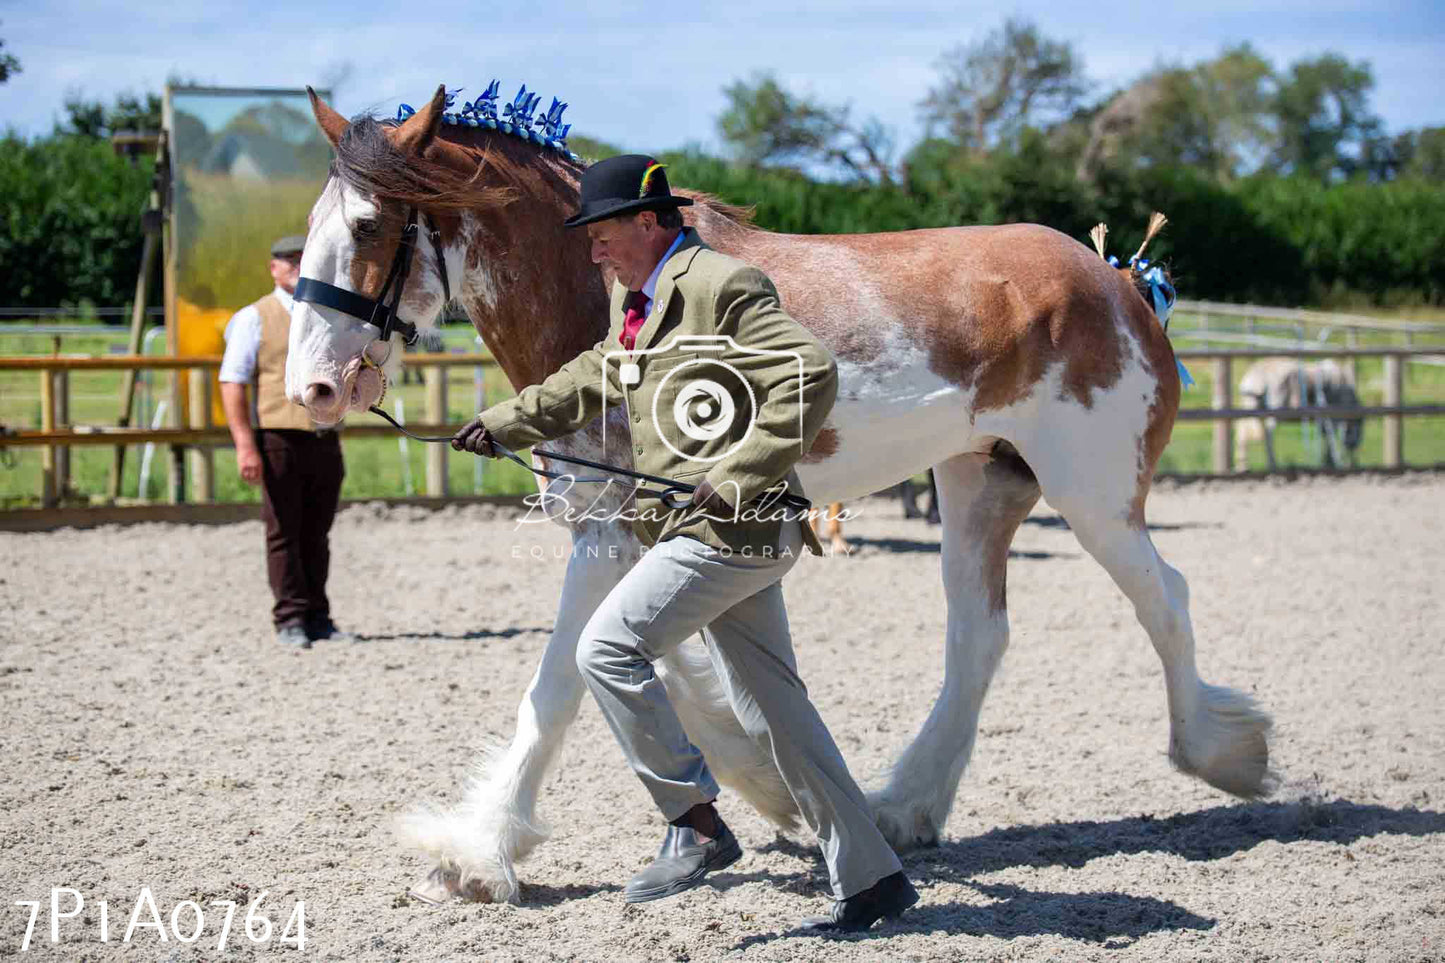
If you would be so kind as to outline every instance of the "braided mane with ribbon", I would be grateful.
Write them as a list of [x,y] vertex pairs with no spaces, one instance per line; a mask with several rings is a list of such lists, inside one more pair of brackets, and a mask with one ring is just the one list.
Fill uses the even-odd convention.
[[[512,101],[502,104],[500,116],[498,110],[499,81],[494,79],[473,102],[464,102],[461,110],[443,112],[442,122],[450,125],[495,130],[558,152],[573,162],[580,163],[582,159],[567,148],[565,140],[572,125],[562,123],[562,115],[568,105],[554,97],[548,110],[539,116],[535,116],[542,95],[527,90],[524,83]],[[401,123],[416,112],[410,104],[401,103],[394,120]],[[445,107],[452,108],[462,88],[447,91]]]

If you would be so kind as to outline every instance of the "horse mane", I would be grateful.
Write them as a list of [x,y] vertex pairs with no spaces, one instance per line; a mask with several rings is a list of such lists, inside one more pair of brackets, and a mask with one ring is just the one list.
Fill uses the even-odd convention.
[[453,212],[500,209],[515,200],[519,192],[515,187],[498,187],[483,182],[483,174],[489,164],[503,170],[517,160],[508,156],[508,145],[496,144],[483,153],[475,171],[464,173],[426,156],[408,156],[395,146],[385,132],[395,124],[364,115],[352,120],[336,144],[332,172],[356,188],[383,198],[435,212]]
[[766,232],[754,223],[756,205],[735,205],[727,203],[710,193],[684,188],[672,188],[675,195],[687,197],[694,201],[694,207],[681,209],[686,223],[696,226],[706,213],[717,215],[727,221],[729,226],[749,232]]
[[[331,172],[358,189],[375,196],[438,213],[497,210],[515,201],[524,189],[517,175],[545,156],[527,143],[497,136],[482,152],[476,169],[468,174],[426,156],[407,156],[386,135],[395,122],[364,115],[353,119],[337,143]],[[754,224],[755,206],[732,205],[707,192],[677,188],[675,194],[693,199],[695,206],[682,211],[691,225],[712,215],[725,220],[726,226],[749,232],[764,231]],[[488,166],[516,186],[497,186],[482,182]]]

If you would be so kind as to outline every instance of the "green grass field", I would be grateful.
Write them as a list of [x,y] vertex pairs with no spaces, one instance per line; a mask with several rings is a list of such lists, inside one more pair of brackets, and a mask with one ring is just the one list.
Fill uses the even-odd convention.
[[[1162,473],[1191,474],[1212,472],[1212,421],[1178,421],[1158,469]],[[1404,458],[1408,465],[1431,466],[1445,463],[1445,418],[1422,416],[1405,418]],[[1405,368],[1404,405],[1445,403],[1445,365],[1414,363]],[[1281,467],[1320,467],[1319,440],[1305,438],[1300,423],[1281,423],[1276,432],[1276,455]],[[1363,405],[1379,405],[1384,403],[1384,360],[1366,357],[1357,361],[1357,388]],[[1250,346],[1242,344],[1222,344],[1197,335],[1203,319],[1180,312],[1171,324],[1171,338],[1176,350]],[[1187,363],[1196,384],[1182,393],[1181,408],[1211,408],[1214,378],[1212,361]],[[1361,467],[1382,466],[1383,419],[1367,418],[1359,454]],[[1361,312],[1383,319],[1445,324],[1445,311],[1413,308],[1398,310]],[[1402,335],[1385,332],[1360,332],[1359,347],[1403,345]],[[1209,318],[1208,330],[1214,333],[1245,334],[1243,319]],[[1247,469],[1261,471],[1268,467],[1263,445],[1255,444],[1248,448],[1249,463]],[[1439,345],[1445,357],[1445,336],[1420,336],[1412,342],[1419,347]],[[1236,388],[1249,364],[1235,360],[1231,372]],[[1319,346],[1319,327],[1306,327],[1306,345]],[[1344,333],[1335,331],[1323,345],[1344,346]]]
[[[342,497],[352,499],[406,495],[408,470],[413,494],[425,494],[426,444],[400,441],[390,438],[344,439],[347,474]],[[518,494],[534,490],[530,475],[511,463],[484,460],[479,484],[476,458],[450,453],[447,474],[452,494]],[[104,425],[116,424],[121,372],[72,372],[70,423]],[[39,504],[41,452],[38,448],[0,449],[0,508],[32,507]],[[1211,472],[1212,423],[1178,422],[1159,469],[1163,472],[1185,474]],[[38,429],[40,417],[38,372],[0,372],[0,424],[18,429]],[[71,450],[71,484],[77,502],[99,497],[106,491],[112,455],[109,447],[82,447]],[[1405,455],[1408,465],[1445,464],[1445,417],[1418,417],[1405,421]],[[1445,366],[1414,364],[1408,366],[1404,396],[1406,404],[1445,403]],[[141,446],[133,446],[127,455],[122,497],[164,498],[167,467],[165,449],[155,451],[146,492],[138,492]],[[218,448],[215,454],[218,501],[258,501],[258,490],[239,481],[232,448]],[[448,416],[455,424],[476,413],[473,368],[448,368]],[[65,354],[103,355],[124,342],[124,329],[96,325],[94,334],[65,336],[59,349]],[[1297,424],[1281,424],[1276,436],[1276,452],[1283,466],[1318,466],[1318,454],[1311,454]],[[0,336],[0,355],[50,355],[56,351],[52,336]],[[1358,387],[1364,404],[1382,404],[1382,361],[1364,358],[1358,362]],[[425,388],[417,381],[390,387],[387,408],[402,398],[408,422],[423,421]],[[1198,384],[1184,393],[1183,407],[1209,408],[1212,395],[1212,364],[1193,363],[1190,370]],[[1367,419],[1360,455],[1364,466],[1381,465],[1382,433],[1380,418]],[[1180,314],[1170,331],[1177,349],[1209,346],[1195,335],[1199,319]],[[476,350],[472,332],[465,324],[447,327],[448,349]],[[497,369],[487,371],[487,404],[509,397],[510,388]],[[1445,323],[1445,312],[1384,312],[1381,316]],[[153,372],[152,402],[168,396],[168,372]],[[1362,334],[1361,345],[1399,343],[1399,335]],[[1266,466],[1262,445],[1251,446],[1249,469],[1261,470]],[[1445,339],[1417,339],[1416,344],[1440,343],[1445,353]],[[1233,378],[1241,378],[1245,365],[1235,363]],[[1220,332],[1225,326],[1215,317],[1210,330]]]

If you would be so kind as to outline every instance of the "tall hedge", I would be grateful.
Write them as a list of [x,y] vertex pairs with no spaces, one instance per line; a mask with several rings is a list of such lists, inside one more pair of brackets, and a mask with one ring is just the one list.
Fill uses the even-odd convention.
[[[926,142],[911,152],[906,175],[898,185],[874,186],[816,181],[795,172],[743,167],[695,152],[665,155],[672,183],[713,192],[729,202],[756,205],[759,225],[790,233],[874,232],[949,225],[1038,221],[1082,239],[1098,220],[1110,223],[1111,251],[1126,256],[1136,246],[1150,210],[1164,210],[1172,224],[1150,250],[1169,259],[1182,293],[1190,297],[1285,304],[1445,302],[1445,188],[1423,182],[1321,184],[1307,179],[1251,178],[1226,187],[1191,167],[1105,172],[1095,185],[1076,180],[1070,163],[1041,138],[1025,138],[1016,150],[981,159],[966,159],[946,142]],[[77,137],[55,137],[29,142],[8,135],[0,143],[0,306],[39,306],[77,304],[124,305],[132,295],[142,245],[138,216],[148,196],[151,168],[114,157],[108,143]]]
[[9,134],[0,139],[0,305],[23,307],[76,305],[87,301],[99,305],[123,305],[133,298],[143,242],[139,217],[149,195],[153,164],[147,159],[133,168],[129,161],[115,156],[109,142],[67,135],[28,142]]

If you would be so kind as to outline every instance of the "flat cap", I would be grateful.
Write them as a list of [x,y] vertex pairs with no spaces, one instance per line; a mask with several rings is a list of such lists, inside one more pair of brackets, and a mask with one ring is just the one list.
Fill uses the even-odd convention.
[[270,249],[271,255],[277,257],[302,252],[304,248],[305,240],[305,235],[292,235],[280,238],[273,243]]

